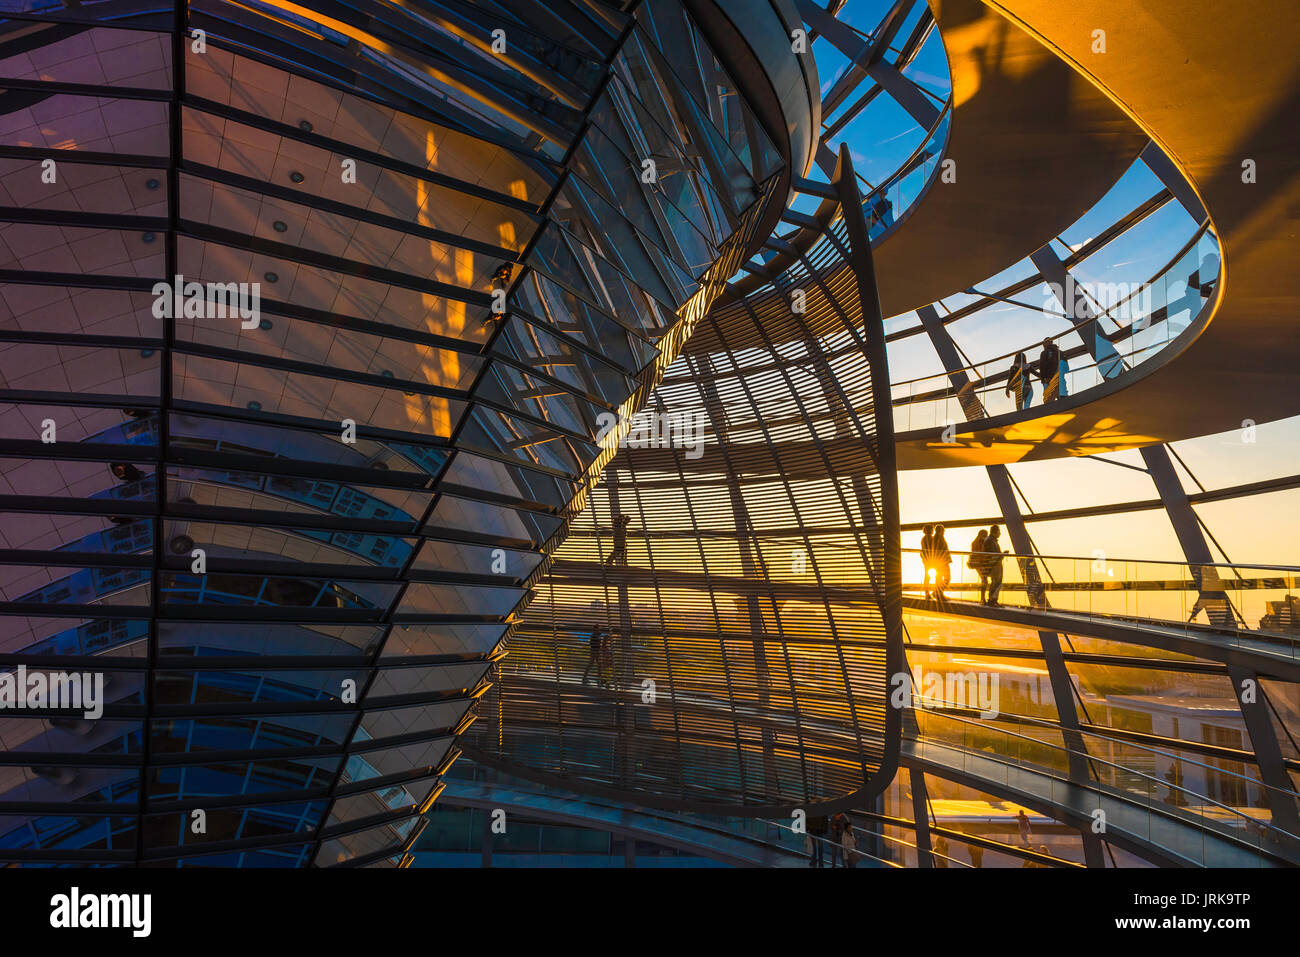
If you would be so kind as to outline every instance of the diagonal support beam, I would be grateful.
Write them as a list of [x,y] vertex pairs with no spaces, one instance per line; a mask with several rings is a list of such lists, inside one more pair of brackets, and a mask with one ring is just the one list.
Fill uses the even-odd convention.
[[[1093,779],[1086,743],[1081,733],[1075,701],[1074,687],[1064,660],[1059,632],[1042,629],[1038,631],[1064,741],[1068,749],[1068,766],[1071,779],[1089,783]],[[1033,555],[1033,546],[1015,497],[1009,473],[1004,464],[986,467],[1015,552],[1023,556]],[[1103,867],[1101,842],[1097,835],[1085,827],[1080,830],[1086,861],[1089,867]],[[1027,589],[1039,578],[1037,564],[1032,558],[1021,558],[1020,562]]]
[[1097,363],[1099,370],[1104,378],[1114,378],[1124,371],[1123,361],[1112,344],[1102,333],[1096,312],[1089,301],[1081,295],[1081,289],[1051,246],[1045,245],[1029,256],[1045,280],[1071,323],[1078,324],[1077,331],[1089,353]]
[[1198,224],[1204,222],[1207,217],[1205,208],[1195,191],[1173,162],[1154,141],[1150,141],[1139,155],[1141,159],[1175,198]]
[[796,4],[803,19],[850,60],[852,65],[823,100],[822,115],[829,116],[848,96],[864,76],[868,76],[889,93],[925,131],[930,130],[938,119],[939,109],[919,87],[882,57],[905,20],[905,12],[911,5],[911,0],[898,0],[875,37],[864,40],[852,29],[810,0],[799,0]]
[[[1087,782],[1093,778],[1075,704],[1074,688],[1064,661],[1059,632],[1040,629],[1038,633],[1064,739],[1068,749],[1068,766],[1071,779]],[[973,385],[967,377],[955,345],[941,319],[931,305],[917,310],[923,326],[956,389],[968,421],[985,417],[984,409],[973,393]],[[1027,556],[1033,554],[1033,546],[1017,502],[1008,470],[1001,464],[986,469],[1015,553]],[[1087,827],[1080,830],[1087,865],[1091,867],[1103,867],[1103,853],[1100,839]],[[1028,589],[1040,578],[1037,564],[1031,559],[1022,559],[1022,573]],[[970,393],[964,400],[961,395],[968,389]]]
[[968,421],[986,418],[987,413],[975,390],[975,383],[970,380],[965,371],[955,345],[933,305],[926,305],[917,310],[922,325],[948,373],[959,402]]
[[[1235,620],[1226,592],[1219,588],[1217,571],[1212,566],[1212,554],[1196,515],[1173,466],[1167,445],[1143,447],[1140,452],[1159,494],[1197,586],[1199,596],[1196,608],[1205,611],[1212,624],[1221,628],[1235,630]],[[1266,789],[1267,802],[1276,825],[1300,836],[1300,810],[1268,709],[1263,689],[1257,674],[1239,666],[1229,665],[1229,675]]]

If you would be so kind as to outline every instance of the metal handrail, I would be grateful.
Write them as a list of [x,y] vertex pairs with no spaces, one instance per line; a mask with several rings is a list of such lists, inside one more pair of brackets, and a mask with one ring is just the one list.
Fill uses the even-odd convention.
[[[1204,795],[1197,794],[1179,785],[1160,780],[1135,769],[1126,767],[1068,747],[955,716],[950,714],[923,709],[918,709],[926,714],[982,730],[986,733],[1003,734],[1078,756],[1083,760],[1113,768],[1125,774],[1148,780],[1158,787],[1181,792],[1241,819],[1246,828],[1266,828],[1288,839],[1297,840],[1300,836],[1281,828],[1270,822],[1260,821],[1243,814],[1237,809]],[[1013,766],[1023,766],[1019,761],[1013,763],[1008,757],[996,752],[977,751],[964,745],[956,745],[922,734],[911,734],[905,730],[904,736],[922,742],[954,747]],[[1086,788],[1092,786],[1094,782],[1082,782],[1064,779],[1065,783]],[[1294,800],[1296,795],[1290,792],[1281,792]],[[1148,813],[1157,813],[1153,807],[1147,806]],[[1052,768],[1042,769],[1055,777]],[[1125,792],[1119,791],[1115,796],[1122,797]],[[1175,817],[1180,815],[1168,814]]]
[[[1193,765],[1219,775],[1238,779],[1248,785],[1254,786],[1265,792],[1270,792],[1289,797],[1293,800],[1300,800],[1300,794],[1275,787],[1255,778],[1173,753],[1150,746],[1117,738],[1112,738],[1098,732],[1081,729],[1066,729],[1049,721],[1036,725],[1045,729],[1074,734],[1107,743],[1119,743],[1139,751],[1168,758],[1179,764]],[[913,706],[918,710],[963,721],[967,720],[945,708],[937,708],[923,703]],[[1007,730],[998,725],[982,722],[973,722],[978,726],[985,727],[995,734]],[[1141,772],[1097,758],[1089,754],[1089,761],[1100,761],[1114,767],[1119,767],[1130,773],[1141,774]],[[1008,715],[1022,723],[1033,723],[1034,719],[1018,715]],[[1056,747],[1053,743],[1035,738],[1031,735],[1021,735],[1030,740]],[[925,696],[913,693],[913,701],[925,702]],[[1170,787],[1169,782],[1163,782],[1162,786]]]
[[[1073,556],[1042,554],[1027,554],[1005,551],[1000,554],[1005,558],[1086,562],[1103,561],[1109,564],[1132,564],[1167,565],[1191,568],[1212,568],[1249,569],[1300,573],[1300,566],[1213,562],[1198,562],[1194,563],[1154,559],[1133,559],[1113,557],[1107,554],[1103,559],[1092,556]],[[951,555],[991,554],[995,555],[998,553],[972,553],[968,551],[948,549]],[[903,553],[920,553],[920,548],[900,548]],[[834,543],[826,543],[827,547],[851,547]],[[945,529],[959,525],[945,525]],[[968,525],[963,527],[977,527]]]
[[[1262,824],[1228,805],[1188,788],[1155,778],[1136,769],[1097,757],[1086,751],[1082,752],[993,724],[963,718],[946,710],[927,706],[925,696],[913,692],[914,709],[925,714],[954,721],[992,735],[1005,734],[1068,753],[1072,753],[1115,770],[1154,782],[1157,786],[1177,790],[1198,800],[1219,806],[1255,824]],[[1193,765],[1221,775],[1238,779],[1248,786],[1258,787],[1263,793],[1273,793],[1294,801],[1298,797],[1295,793],[1273,787],[1260,780],[1222,768],[1210,765],[1163,750],[1132,742],[1120,742],[1126,746],[1151,755],[1164,757],[1183,765]],[[1095,732],[1079,730],[1079,735],[1100,742],[1114,743],[1118,740]],[[1046,723],[1044,729],[1066,730]],[[1281,833],[1300,838],[1280,828],[1274,828]],[[1086,785],[1091,782],[1072,781],[1068,783]]]
[[[673,823],[740,842],[776,849],[793,857],[802,857],[804,852],[748,831],[729,828],[725,824],[691,815],[685,815],[647,806],[638,806],[637,810],[648,817]],[[497,780],[492,774],[479,773],[488,770],[479,765],[474,765],[471,775],[453,774],[455,779],[545,798],[549,796],[545,789],[538,789],[530,783],[517,778],[514,782]],[[613,810],[624,810],[626,805],[599,795],[581,794],[581,803]],[[793,827],[767,818],[749,818],[764,824],[793,831]],[[858,850],[859,855],[890,866],[899,867],[897,863]],[[605,822],[595,822],[594,826]]]
[[[1110,313],[1138,296],[1143,284],[1148,286],[1168,274],[1211,228],[1208,220],[1201,224],[1192,236],[1167,263],[1136,290],[1096,315],[1080,321],[1050,338],[1055,342],[1104,317],[1114,318]],[[972,374],[979,368],[1013,359],[1022,349],[1015,349],[1005,354],[959,368],[906,380],[891,382],[891,389],[943,378],[960,373]],[[897,400],[896,405],[926,400],[926,395]],[[1048,313],[1061,318],[1074,318],[1065,313]],[[977,293],[985,298],[996,298],[996,294]],[[982,375],[978,377],[979,384],[989,381]],[[1084,365],[1079,370],[1090,368],[1092,365]],[[1219,279],[1217,275],[1213,281],[1217,283]],[[1038,344],[1040,340],[1036,340],[1031,346]]]
[[[916,849],[916,845],[901,838],[897,838],[887,834],[873,830],[869,832],[871,836],[880,838],[884,841]],[[861,857],[870,859],[895,868],[901,868],[903,864],[876,856],[855,848],[853,853]],[[813,840],[823,842],[843,853],[842,845],[830,838],[815,835],[810,832],[805,831],[804,836]],[[764,818],[762,821],[768,825],[795,833],[793,826],[780,821]],[[944,855],[940,855],[933,851],[929,853],[933,853],[964,867],[971,867],[972,865]]]

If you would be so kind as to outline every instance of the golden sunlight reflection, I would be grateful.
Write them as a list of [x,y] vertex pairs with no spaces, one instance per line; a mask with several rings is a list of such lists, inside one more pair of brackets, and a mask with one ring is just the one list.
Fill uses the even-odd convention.
[[[426,314],[425,325],[428,332],[460,339],[468,320],[466,303],[425,293],[421,298]],[[415,395],[403,396],[407,420],[414,426],[430,428],[435,435],[449,435],[451,430],[450,403],[446,399]],[[423,378],[431,384],[458,384],[463,374],[459,354],[452,350],[431,350],[428,358],[420,363],[419,370]],[[468,288],[472,283],[474,267],[473,253],[466,250],[453,250],[455,276],[459,284]],[[433,188],[424,179],[416,179],[418,221],[421,226],[433,226],[428,208]],[[437,145],[433,129],[429,127],[425,134],[425,158],[427,167],[432,170],[437,168]],[[435,255],[441,244],[430,242],[430,249]]]
[[511,251],[517,251],[518,247],[515,227],[513,223],[508,221],[504,221],[498,224],[498,231],[499,243],[502,247]]

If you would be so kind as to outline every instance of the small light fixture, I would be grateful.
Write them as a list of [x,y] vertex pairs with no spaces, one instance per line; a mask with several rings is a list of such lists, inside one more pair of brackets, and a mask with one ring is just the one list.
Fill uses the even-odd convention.
[[256,400],[252,400],[247,403],[247,408],[252,411],[260,411],[262,408],[262,404]]
[[161,186],[160,181],[156,178],[151,178],[146,181],[147,190],[156,190]]
[[264,274],[264,280],[269,283],[275,284],[274,283],[278,282],[279,277],[277,273],[269,271]]
[[305,178],[304,174],[296,170],[289,173],[289,179],[296,184],[300,184],[304,182]]
[[301,119],[298,124],[299,129],[309,133],[313,131],[313,126],[311,122],[305,119]]
[[153,232],[144,232],[141,238],[144,243],[149,244],[154,242],[156,238],[156,234]]
[[288,225],[283,221],[277,220],[273,222],[273,228],[276,232],[283,233],[287,231]]

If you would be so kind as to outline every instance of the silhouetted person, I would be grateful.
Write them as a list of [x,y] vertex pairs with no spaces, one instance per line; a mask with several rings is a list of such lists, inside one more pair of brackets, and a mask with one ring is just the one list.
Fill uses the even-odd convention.
[[[1165,309],[1165,319],[1168,339],[1176,337],[1200,313],[1206,298],[1212,296],[1219,269],[1218,256],[1209,255],[1201,259],[1199,268],[1188,276],[1182,296],[1168,299]],[[1148,328],[1156,321],[1157,313],[1153,313],[1140,320],[1134,320],[1133,329],[1140,330]]]
[[924,596],[927,600],[933,597],[933,590],[931,586],[931,572],[934,567],[934,526],[926,523],[923,527],[923,534],[920,545],[920,555],[923,567]]
[[1017,822],[1019,830],[1021,842],[1027,848],[1031,847],[1032,833],[1029,820],[1023,808],[1017,812]]
[[934,852],[932,856],[933,863],[936,868],[947,868],[949,864],[948,855],[949,849],[949,845],[945,837],[939,836],[936,841],[933,848]]
[[935,572],[935,585],[933,595],[936,601],[942,601],[945,597],[944,592],[951,579],[951,553],[946,541],[944,525],[936,524],[932,547],[932,553]]
[[1033,399],[1033,392],[1030,365],[1024,352],[1019,352],[1016,356],[1011,367],[1007,385],[1005,390],[1007,395],[1015,395],[1017,410],[1023,410],[1029,408]]
[[844,830],[848,823],[847,817],[840,811],[832,816],[830,823],[830,831],[831,867],[835,867],[837,858],[843,856],[843,838]]
[[892,204],[887,197],[882,194],[877,202],[873,205],[872,212],[873,217],[879,222],[882,228],[886,228],[893,223],[893,209]]
[[986,555],[986,568],[989,579],[989,596],[986,604],[991,607],[998,607],[998,598],[1003,581],[1003,551],[1000,545],[1000,526],[995,524],[991,528],[984,544],[984,551]]
[[824,863],[824,840],[829,830],[829,820],[824,816],[816,816],[809,819],[808,835],[811,843],[809,865],[811,867],[822,867]]
[[1061,367],[1062,359],[1061,352],[1049,336],[1042,341],[1042,349],[1038,362],[1038,374],[1044,385],[1044,403],[1052,401],[1058,398],[1061,393]]
[[853,869],[856,865],[857,851],[857,842],[855,833],[851,824],[846,817],[841,835],[841,852],[844,858],[844,867]]
[[614,547],[604,564],[608,566],[619,566],[626,565],[627,547],[627,527],[631,520],[631,516],[621,514],[617,517],[614,532]]
[[144,473],[135,466],[129,463],[111,463],[110,470],[114,477],[123,482],[134,482],[144,478]]
[[988,534],[987,529],[980,529],[970,545],[970,551],[967,561],[967,567],[976,572],[980,579],[980,603],[985,605],[988,577],[984,549]]
[[589,639],[589,660],[583,673],[582,684],[587,685],[588,677],[594,666],[596,670],[597,683],[600,684],[600,672],[603,646],[607,640],[605,630],[598,628],[593,630]]

